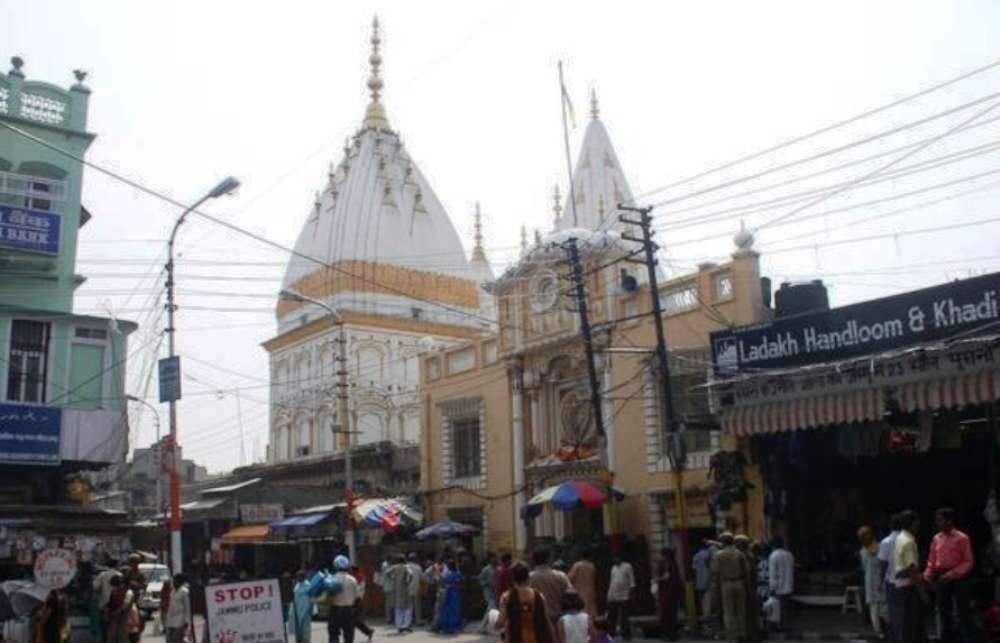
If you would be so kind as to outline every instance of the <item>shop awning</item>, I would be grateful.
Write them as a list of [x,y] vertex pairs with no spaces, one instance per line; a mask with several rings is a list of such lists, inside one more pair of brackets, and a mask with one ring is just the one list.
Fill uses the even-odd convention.
[[220,538],[221,543],[225,545],[250,544],[266,542],[268,539],[268,525],[244,525],[236,527],[225,533]]
[[330,512],[318,513],[292,516],[270,524],[267,527],[270,534],[304,533],[309,531],[309,527],[314,527],[330,516]]
[[[995,337],[964,340],[945,346],[934,346],[889,357],[875,356],[860,367],[830,366],[754,376],[732,384],[730,405],[717,409],[724,432],[745,436],[882,420],[887,410],[887,401],[894,400],[903,412],[961,408],[968,405],[987,403],[1000,399],[1000,352],[994,348]],[[724,382],[715,395],[725,397]]]

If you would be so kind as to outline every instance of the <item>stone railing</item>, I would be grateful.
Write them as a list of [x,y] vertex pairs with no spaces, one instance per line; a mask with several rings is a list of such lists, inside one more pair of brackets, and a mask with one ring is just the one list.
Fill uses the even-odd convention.
[[26,81],[21,68],[24,62],[15,56],[12,60],[13,67],[6,76],[0,76],[0,116],[12,117],[50,126],[81,131],[85,131],[86,125],[89,89],[82,84],[86,74],[80,71],[75,72],[78,82],[68,90],[41,81]]

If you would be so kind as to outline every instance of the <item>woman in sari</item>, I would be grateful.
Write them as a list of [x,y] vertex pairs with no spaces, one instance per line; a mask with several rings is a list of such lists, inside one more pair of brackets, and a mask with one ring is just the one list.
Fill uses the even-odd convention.
[[499,617],[495,626],[497,630],[502,631],[505,643],[554,643],[556,637],[546,611],[545,601],[542,595],[528,586],[529,574],[528,568],[522,563],[518,562],[510,568],[511,589],[503,594],[500,600]]
[[445,562],[445,571],[441,580],[444,590],[444,598],[442,607],[435,630],[444,633],[460,633],[464,628],[464,619],[462,611],[460,588],[464,578],[452,559]]

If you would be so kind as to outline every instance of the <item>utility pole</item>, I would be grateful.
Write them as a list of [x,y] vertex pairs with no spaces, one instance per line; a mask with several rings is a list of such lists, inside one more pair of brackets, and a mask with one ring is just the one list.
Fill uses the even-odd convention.
[[573,284],[573,294],[580,320],[581,334],[584,344],[590,389],[590,400],[600,447],[600,456],[602,464],[607,468],[609,464],[607,437],[605,431],[600,386],[597,373],[591,326],[587,306],[587,297],[583,269],[581,261],[578,239],[574,237],[567,240],[562,246],[568,257],[567,261],[570,266],[570,274]]
[[346,441],[344,462],[345,480],[345,500],[348,511],[345,538],[351,562],[356,564],[355,553],[356,548],[353,511],[354,505],[352,451],[352,439],[353,435],[350,429],[350,420],[348,402],[347,345],[344,321],[338,316],[338,340],[339,348],[337,360],[338,364],[338,393],[340,428],[340,432],[346,435]]
[[683,417],[677,414],[671,386],[669,361],[656,271],[657,261],[655,253],[658,248],[653,239],[651,207],[639,208],[619,204],[619,210],[639,214],[639,220],[630,219],[624,214],[619,216],[619,220],[623,223],[639,226],[642,231],[642,238],[623,234],[621,238],[642,244],[644,251],[651,297],[656,338],[655,359],[663,413],[667,427],[667,452],[674,478],[676,511],[678,516],[679,553],[681,558],[685,589],[686,607],[685,611],[689,627],[693,628],[696,624],[695,611],[695,598],[692,580],[687,508],[684,485],[684,470],[686,463],[686,427]]

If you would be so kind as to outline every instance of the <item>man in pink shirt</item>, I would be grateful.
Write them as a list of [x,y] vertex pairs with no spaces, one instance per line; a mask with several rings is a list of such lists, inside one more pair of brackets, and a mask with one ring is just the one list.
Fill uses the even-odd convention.
[[[933,585],[937,599],[942,628],[942,640],[970,643],[975,642],[975,629],[972,616],[968,578],[974,566],[974,559],[970,539],[966,534],[954,528],[954,511],[948,507],[936,510],[935,519],[938,532],[933,538],[924,575],[925,580]],[[958,613],[958,631],[955,626],[953,611]]]

